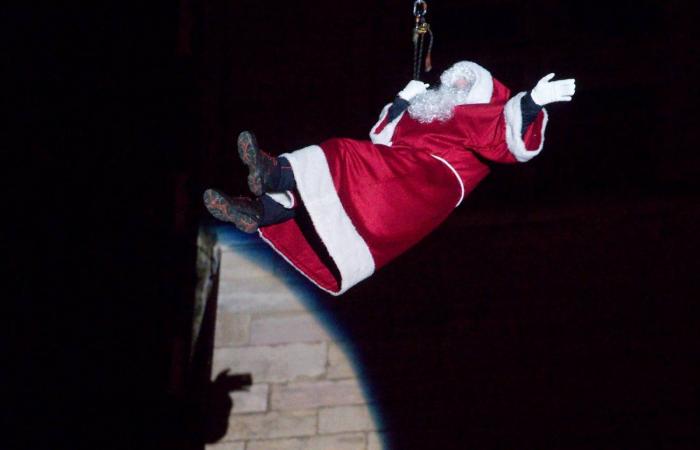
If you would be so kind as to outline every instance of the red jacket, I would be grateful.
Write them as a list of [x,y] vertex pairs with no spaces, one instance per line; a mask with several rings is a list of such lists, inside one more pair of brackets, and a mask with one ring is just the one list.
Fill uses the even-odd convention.
[[293,169],[299,196],[311,219],[314,230],[333,261],[316,251],[295,220],[260,228],[259,234],[296,268],[322,289],[334,295],[339,295],[414,245],[440,224],[463,199],[490,171],[484,160],[506,163],[525,162],[540,152],[548,115],[543,109],[521,137],[520,100],[524,92],[509,99],[509,90],[482,68],[482,103],[456,106],[452,119],[444,122],[420,123],[405,112],[390,123],[386,119],[387,106],[369,136],[377,143],[342,138],[329,140],[285,155]]

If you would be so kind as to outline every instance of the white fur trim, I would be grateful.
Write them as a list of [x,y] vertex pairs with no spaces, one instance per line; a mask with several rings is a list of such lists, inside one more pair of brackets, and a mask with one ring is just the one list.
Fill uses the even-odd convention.
[[460,205],[463,200],[465,196],[465,190],[463,182],[460,177],[458,173],[451,164],[444,159],[433,154],[431,154],[432,157],[440,161],[448,167],[453,173],[457,179],[460,185],[461,190],[461,194],[459,199],[455,206],[456,207]]
[[519,162],[526,162],[539,154],[543,147],[545,137],[544,136],[548,118],[547,111],[543,108],[544,116],[540,132],[542,137],[538,149],[528,150],[526,147],[521,135],[522,122],[521,99],[527,92],[520,92],[505,103],[504,114],[506,125],[506,142],[509,150]]
[[493,93],[493,80],[492,76],[488,70],[476,63],[469,61],[463,61],[456,64],[461,64],[470,68],[476,76],[476,79],[468,95],[466,104],[483,104],[490,103]]
[[390,103],[383,108],[378,121],[372,128],[369,133],[370,139],[374,144],[390,146],[392,145],[392,138],[396,127],[405,112],[403,112],[392,121],[385,126],[379,134],[375,131],[384,120],[392,104]]
[[338,296],[351,287],[374,273],[375,264],[367,244],[357,231],[345,210],[337,194],[325,155],[319,146],[313,145],[291,153],[282,155],[289,161],[295,176],[297,189],[313,223],[314,227],[340,272],[340,291],[331,294]]
[[293,193],[290,191],[286,191],[284,192],[280,192],[266,193],[267,196],[287,209],[292,209],[295,205],[295,199]]
[[289,191],[282,192],[268,192],[266,195],[281,205],[288,209],[294,208],[294,195]]

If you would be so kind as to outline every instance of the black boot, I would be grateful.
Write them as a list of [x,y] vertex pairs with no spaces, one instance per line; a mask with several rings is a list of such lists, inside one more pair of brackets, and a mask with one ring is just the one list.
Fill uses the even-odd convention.
[[247,233],[253,233],[257,230],[261,223],[263,214],[263,207],[260,199],[251,199],[247,197],[239,197],[231,198],[222,193],[211,189],[205,191],[203,198],[206,208],[214,217],[222,221],[231,222],[240,230]]
[[256,138],[250,131],[244,131],[240,133],[237,142],[240,159],[249,167],[248,183],[250,191],[256,196],[260,196],[267,192],[274,192],[278,191],[277,182],[279,178],[279,162],[276,158],[264,152],[258,147]]

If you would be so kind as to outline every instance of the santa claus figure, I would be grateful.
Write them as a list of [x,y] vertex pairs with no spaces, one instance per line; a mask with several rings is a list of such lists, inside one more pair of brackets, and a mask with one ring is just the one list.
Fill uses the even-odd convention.
[[249,169],[248,184],[254,197],[229,197],[211,188],[204,193],[204,204],[216,218],[232,223],[246,233],[256,232],[292,265],[322,289],[334,295],[341,294],[414,245],[439,225],[489,173],[488,162],[517,163],[529,161],[542,150],[548,117],[544,104],[571,100],[576,88],[574,79],[553,81],[554,74],[547,75],[530,91],[510,97],[510,91],[484,68],[474,62],[462,61],[441,74],[439,89],[429,89],[427,84],[412,80],[381,113],[379,120],[370,132],[370,141],[337,138],[274,157],[260,150],[251,132],[242,132],[238,139],[238,154]]

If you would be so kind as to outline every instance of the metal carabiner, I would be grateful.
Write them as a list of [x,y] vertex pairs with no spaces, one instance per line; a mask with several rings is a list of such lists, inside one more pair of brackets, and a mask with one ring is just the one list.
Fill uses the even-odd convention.
[[417,19],[424,17],[427,12],[427,2],[423,0],[417,0],[414,2],[413,9],[413,14],[416,18]]

